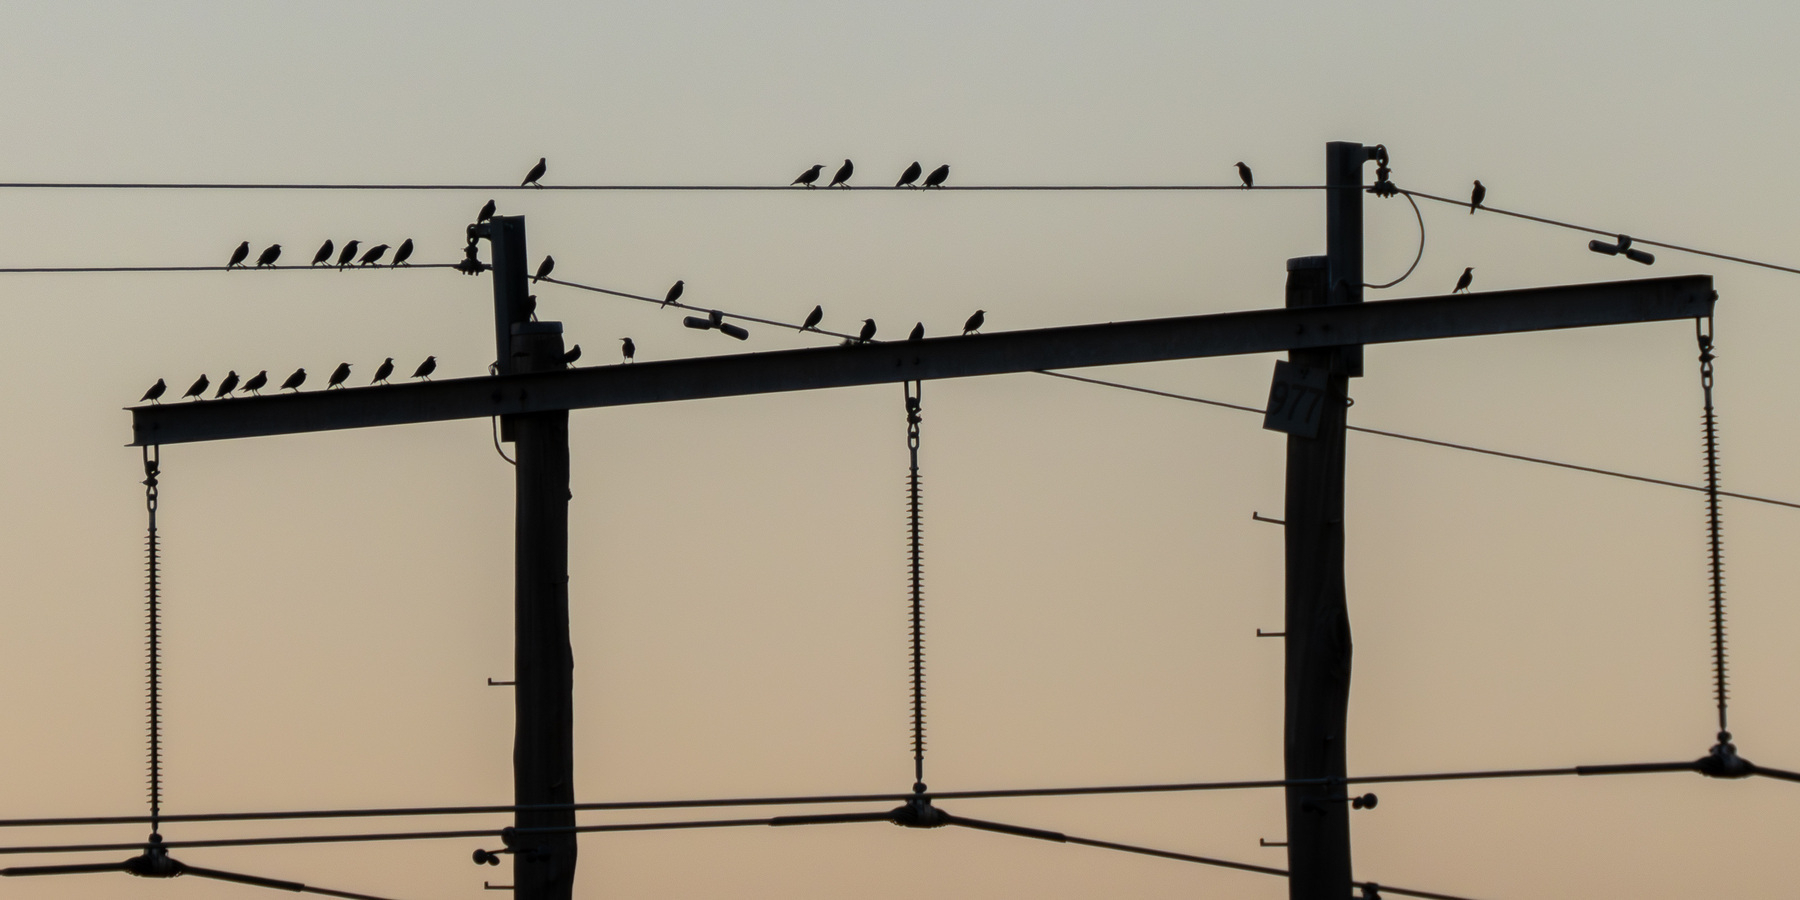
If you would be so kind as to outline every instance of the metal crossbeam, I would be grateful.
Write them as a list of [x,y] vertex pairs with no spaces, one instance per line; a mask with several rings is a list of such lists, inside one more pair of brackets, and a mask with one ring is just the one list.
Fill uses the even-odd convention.
[[1695,318],[1709,314],[1715,297],[1710,276],[1696,275],[1309,308],[1262,310],[838,347],[805,349],[236,399],[133,407],[133,445],[155,445],[802,390],[1307,349]]

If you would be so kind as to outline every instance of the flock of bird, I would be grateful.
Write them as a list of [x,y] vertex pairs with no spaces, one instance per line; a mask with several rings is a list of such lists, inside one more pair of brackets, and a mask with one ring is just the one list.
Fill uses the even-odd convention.
[[[379,244],[362,253],[360,260],[357,255],[361,241],[351,240],[345,244],[337,256],[335,266],[341,270],[354,263],[360,266],[377,266],[390,248],[388,244]],[[269,245],[258,257],[254,267],[261,268],[275,268],[282,251],[281,243]],[[406,265],[414,250],[414,242],[409,237],[399,245],[389,266],[394,267]],[[331,258],[335,248],[333,240],[327,239],[316,252],[311,262],[311,266],[333,265]],[[232,253],[226,269],[245,267],[250,253],[250,242],[244,241]]]
[[[949,177],[949,164],[940,165],[929,174],[922,185],[916,184],[924,168],[915,160],[904,171],[893,187],[941,188]],[[853,162],[846,158],[827,186],[832,187],[850,188],[849,182],[855,170]],[[817,164],[803,172],[789,184],[813,188],[825,169],[825,164]]]
[[[268,384],[268,373],[264,369],[241,383],[238,374],[232,369],[218,385],[212,399],[222,399],[240,391],[260,396],[260,390]],[[209,377],[203,373],[183,395],[182,399],[203,400],[210,385]],[[342,388],[351,374],[351,364],[346,362],[338,365],[328,380],[327,389]],[[140,402],[157,403],[167,390],[166,381],[160,378],[140,397]],[[294,371],[280,386],[278,390],[298,391],[308,377],[303,367]],[[386,384],[394,371],[394,360],[390,356],[380,364],[370,384]],[[429,380],[437,365],[436,356],[429,356],[414,370],[413,379]],[[578,345],[573,352],[579,356]]]

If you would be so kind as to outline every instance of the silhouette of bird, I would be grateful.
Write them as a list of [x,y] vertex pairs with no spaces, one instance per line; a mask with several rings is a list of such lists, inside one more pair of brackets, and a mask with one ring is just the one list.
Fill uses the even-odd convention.
[[537,182],[543,177],[547,170],[546,158],[541,157],[537,164],[531,169],[526,177],[521,183],[521,187],[530,184],[539,187],[543,186]]
[[1485,199],[1486,189],[1479,180],[1474,180],[1473,185],[1470,207],[1470,214],[1472,215]]
[[156,383],[151,386],[140,399],[140,402],[148,401],[155,404],[166,391],[166,384],[164,380],[159,378]]
[[378,244],[362,255],[358,262],[359,266],[368,266],[377,264],[382,256],[386,253],[389,245],[383,244]]
[[865,319],[859,335],[859,341],[865,343],[871,340],[877,329],[876,322],[872,319]]
[[816,305],[814,309],[807,315],[800,331],[813,330],[822,320],[822,305]]
[[572,368],[575,362],[581,357],[582,353],[580,345],[576,344],[563,354],[562,359],[562,363],[567,367]]
[[410,257],[414,249],[414,243],[412,239],[408,238],[398,248],[392,261],[391,265],[395,267],[405,264]]
[[337,259],[336,264],[341,269],[345,268],[355,260],[358,247],[360,241],[355,240],[351,240],[344,246]]
[[1466,267],[1464,271],[1457,281],[1456,286],[1452,293],[1468,291],[1472,282],[1472,267]]
[[281,244],[274,244],[267,248],[260,254],[256,264],[257,267],[268,267],[273,265],[280,255],[281,251]]
[[621,339],[622,343],[621,350],[624,358],[626,362],[632,362],[635,356],[635,344],[629,336]]
[[351,367],[349,363],[345,362],[340,364],[333,372],[328,381],[327,389],[341,387],[350,375]]
[[307,376],[306,372],[304,368],[299,368],[286,379],[278,390],[293,390],[297,392],[302,383],[304,382]]
[[493,199],[489,199],[481,209],[476,220],[477,223],[490,220],[496,212],[496,203]]
[[854,170],[853,164],[850,159],[846,159],[843,164],[837,171],[828,187],[833,186],[837,186],[850,187],[847,183]]
[[434,355],[429,357],[419,365],[411,377],[418,379],[428,379],[436,367],[437,363]]
[[816,180],[820,177],[824,164],[817,164],[799,175],[790,185],[802,185],[808,188],[814,187]]
[[220,383],[214,397],[217,399],[223,398],[234,391],[239,381],[239,377],[233,369]]
[[267,375],[266,370],[262,370],[244,383],[242,390],[255,394],[259,396],[259,390],[267,384]]
[[943,164],[931,172],[927,177],[923,187],[925,188],[940,187],[944,184],[948,177],[950,168],[948,164]]
[[529,294],[525,299],[523,306],[523,313],[526,318],[535,321],[536,317],[537,299],[535,294]]
[[210,383],[208,377],[203,373],[198,379],[187,391],[183,396],[184,399],[189,398],[200,399]]
[[227,268],[241,266],[248,257],[250,249],[247,239],[238,246],[233,252],[228,263]]
[[684,281],[678,280],[668,291],[660,308],[664,307],[679,300],[684,290]]
[[381,383],[385,384],[392,373],[394,368],[393,363],[393,358],[388,357],[379,365],[374,377],[369,384]]
[[979,309],[966,320],[963,331],[964,335],[978,332],[984,323],[985,319],[985,311]]
[[918,341],[923,339],[925,334],[925,330],[922,322],[918,322],[914,327],[910,333],[908,339],[910,341]]
[[900,178],[896,183],[895,187],[910,186],[914,184],[922,173],[922,168],[919,162],[915,161],[905,169]]
[[333,240],[327,239],[322,245],[313,258],[311,265],[316,266],[322,263],[328,263],[334,250]]
[[1245,189],[1249,189],[1253,187],[1253,177],[1252,170],[1244,163],[1240,161],[1235,164]]
[[547,255],[537,269],[532,281],[535,283],[541,279],[549,276],[554,267],[554,262],[553,257]]

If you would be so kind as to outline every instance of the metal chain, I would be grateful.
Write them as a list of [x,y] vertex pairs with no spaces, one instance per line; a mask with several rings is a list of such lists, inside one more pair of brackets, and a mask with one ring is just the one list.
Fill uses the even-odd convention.
[[161,792],[160,740],[160,683],[159,558],[159,541],[156,521],[159,498],[160,446],[147,446],[143,449],[148,523],[147,545],[148,703],[149,744],[148,767],[151,835],[156,838],[159,828]]
[[907,441],[910,457],[908,484],[910,599],[911,615],[912,711],[912,736],[915,771],[914,793],[926,792],[923,774],[925,739],[923,640],[921,507],[919,459],[922,383],[915,381],[904,384],[908,428]]
[[1718,446],[1713,391],[1714,380],[1713,319],[1709,316],[1696,321],[1696,334],[1699,352],[1701,383],[1703,394],[1703,424],[1706,476],[1707,518],[1711,594],[1715,695],[1718,714],[1718,740],[1722,745],[1730,742],[1727,719],[1728,684],[1725,631],[1723,557],[1720,507]]

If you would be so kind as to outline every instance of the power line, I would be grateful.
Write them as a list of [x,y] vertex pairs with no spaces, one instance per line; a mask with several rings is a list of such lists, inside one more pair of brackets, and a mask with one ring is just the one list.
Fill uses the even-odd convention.
[[[795,185],[741,184],[682,185],[664,184],[552,184],[535,186],[452,183],[280,183],[258,182],[217,183],[205,182],[0,182],[0,189],[151,190],[383,191],[531,192],[538,191],[587,192],[739,192],[784,191],[799,193],[819,193],[829,189],[812,190]],[[1324,185],[1291,184],[1261,185],[1246,190],[1241,184],[1088,184],[1080,185],[945,185],[924,189],[870,185],[853,187],[853,191],[894,191],[920,193],[944,191],[977,192],[1106,192],[1312,191],[1325,189]]]
[[366,266],[352,264],[341,268],[335,265],[305,266],[300,265],[251,267],[203,266],[112,266],[106,267],[88,266],[66,267],[0,267],[0,274],[135,273],[162,272],[285,271],[320,271],[418,269],[434,269],[457,268],[457,263],[405,263],[398,266],[373,264]]

